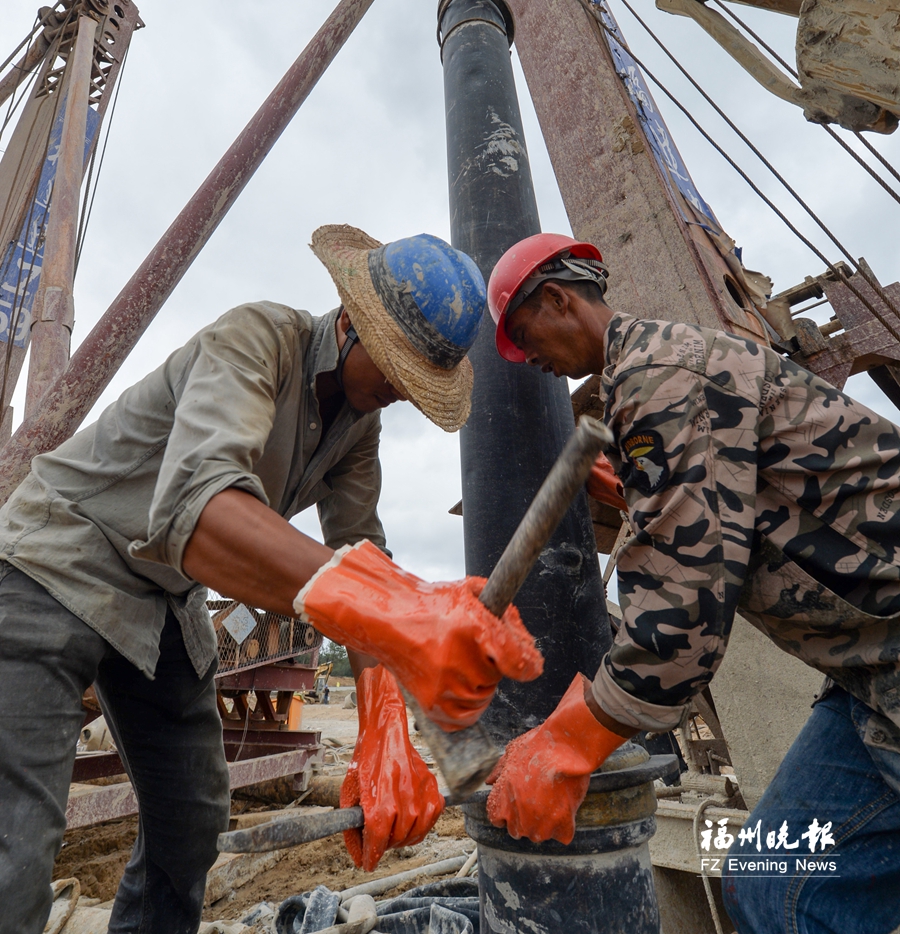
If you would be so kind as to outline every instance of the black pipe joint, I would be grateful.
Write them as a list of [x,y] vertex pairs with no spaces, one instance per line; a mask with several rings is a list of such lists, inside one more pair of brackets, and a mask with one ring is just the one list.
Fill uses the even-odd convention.
[[438,10],[438,41],[443,57],[443,45],[445,41],[456,28],[466,23],[483,22],[495,26],[506,35],[508,44],[511,48],[514,40],[515,27],[511,11],[504,0],[441,0]]

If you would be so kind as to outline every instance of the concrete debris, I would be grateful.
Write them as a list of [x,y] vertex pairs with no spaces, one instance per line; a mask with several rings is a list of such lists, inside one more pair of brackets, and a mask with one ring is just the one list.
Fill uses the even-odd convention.
[[112,736],[104,717],[100,716],[92,721],[81,730],[78,746],[79,751],[108,751],[115,748]]
[[67,922],[77,907],[81,890],[79,881],[75,878],[56,880],[52,885],[53,900],[50,915],[44,929],[44,934],[61,934],[65,927]]

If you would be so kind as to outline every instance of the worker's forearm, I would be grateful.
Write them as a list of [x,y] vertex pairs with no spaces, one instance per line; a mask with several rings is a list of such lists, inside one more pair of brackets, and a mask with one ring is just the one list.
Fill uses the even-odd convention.
[[316,571],[332,557],[334,551],[302,533],[255,497],[243,491],[231,488],[219,493],[210,500],[202,512],[183,555],[183,569],[190,577],[224,595],[252,606],[290,616],[294,615],[293,602],[298,592]]
[[628,739],[640,732],[637,728],[631,727],[616,720],[607,714],[599,704],[594,696],[591,681],[582,674],[584,695],[586,705],[598,722],[608,730],[618,735]]

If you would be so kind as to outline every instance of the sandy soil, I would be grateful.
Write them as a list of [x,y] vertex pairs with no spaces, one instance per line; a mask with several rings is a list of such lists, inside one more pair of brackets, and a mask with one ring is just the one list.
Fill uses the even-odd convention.
[[344,697],[332,690],[332,700],[328,705],[320,704],[304,704],[302,723],[303,729],[321,731],[323,742],[331,738],[338,739],[347,744],[354,745],[358,731],[358,719],[356,709],[343,709]]
[[61,852],[55,861],[53,879],[78,877],[83,897],[98,898],[102,903],[113,898],[138,832],[138,819],[136,815],[118,820],[66,832]]

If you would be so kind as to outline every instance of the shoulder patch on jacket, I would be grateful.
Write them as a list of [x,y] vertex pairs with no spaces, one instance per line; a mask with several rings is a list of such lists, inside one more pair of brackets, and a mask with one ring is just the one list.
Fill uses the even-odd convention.
[[621,444],[625,469],[624,485],[635,487],[645,495],[650,495],[665,486],[669,478],[669,473],[663,440],[660,434],[654,430],[645,430],[627,436]]

